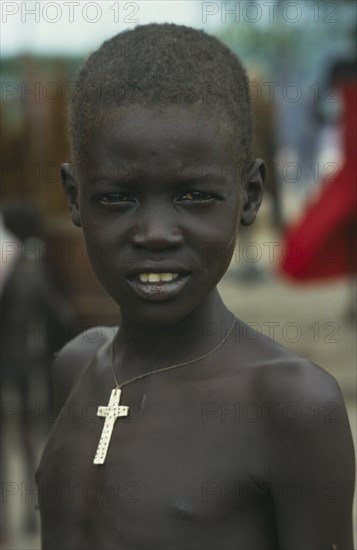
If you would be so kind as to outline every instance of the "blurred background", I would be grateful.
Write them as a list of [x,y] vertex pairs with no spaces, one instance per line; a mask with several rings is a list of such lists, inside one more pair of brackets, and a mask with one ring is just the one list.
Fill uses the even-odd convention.
[[256,225],[242,231],[229,270],[219,286],[224,299],[237,316],[329,371],[337,378],[345,398],[354,438],[356,433],[356,171],[354,158],[356,146],[356,2],[294,1],[245,2],[157,1],[146,0],[133,2],[15,2],[1,2],[1,288],[1,368],[2,390],[1,439],[2,508],[1,549],[40,549],[39,528],[34,472],[56,413],[53,407],[50,368],[52,355],[67,341],[89,326],[117,324],[118,308],[98,285],[88,264],[81,234],[70,222],[60,182],[60,163],[70,160],[66,124],[77,70],[90,52],[98,48],[104,40],[125,29],[152,22],[172,22],[196,27],[216,35],[241,57],[249,72],[251,100],[256,121],[254,155],[265,159],[267,167],[266,198]]

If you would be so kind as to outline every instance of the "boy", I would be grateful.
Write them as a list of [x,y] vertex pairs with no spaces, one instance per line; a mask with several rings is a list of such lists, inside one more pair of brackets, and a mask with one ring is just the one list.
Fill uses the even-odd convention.
[[[164,550],[311,549],[352,548],[351,509],[354,471],[352,441],[344,405],[336,381],[323,370],[264,337],[258,338],[225,307],[215,287],[229,266],[240,224],[251,225],[261,204],[264,173],[263,161],[250,159],[251,124],[246,75],[238,59],[222,43],[200,31],[180,26],[151,24],[115,36],[90,57],[80,74],[71,120],[74,167],[63,165],[63,181],[74,225],[82,226],[91,263],[98,279],[122,309],[119,330],[96,329],[71,341],[59,354],[53,367],[57,402],[63,408],[50,434],[37,474],[42,522],[43,548]],[[259,416],[239,417],[240,405],[263,411]]]

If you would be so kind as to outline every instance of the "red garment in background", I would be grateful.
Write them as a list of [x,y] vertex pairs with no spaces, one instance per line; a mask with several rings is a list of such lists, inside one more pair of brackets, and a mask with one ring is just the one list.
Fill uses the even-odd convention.
[[340,171],[329,181],[322,182],[321,194],[312,202],[308,205],[301,219],[286,231],[284,238],[282,252],[282,260],[278,268],[283,274],[298,281],[313,281],[357,273],[357,194],[356,171],[357,145],[357,113],[356,104],[357,82],[353,80],[344,82],[336,86],[342,96],[343,108],[342,122],[344,163]]

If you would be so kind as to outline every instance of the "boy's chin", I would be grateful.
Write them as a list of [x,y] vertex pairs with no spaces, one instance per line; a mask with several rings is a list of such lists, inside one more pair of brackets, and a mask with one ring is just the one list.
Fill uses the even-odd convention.
[[134,324],[140,326],[146,327],[150,329],[155,328],[165,329],[178,324],[191,315],[202,302],[186,303],[180,302],[180,300],[173,299],[171,300],[152,302],[146,302],[137,307],[129,307],[121,306],[121,317],[123,323]]
[[167,328],[176,324],[179,323],[193,312],[196,306],[186,306],[174,304],[175,300],[170,301],[147,303],[141,307],[135,308],[129,308],[121,307],[121,313],[122,321],[150,328]]

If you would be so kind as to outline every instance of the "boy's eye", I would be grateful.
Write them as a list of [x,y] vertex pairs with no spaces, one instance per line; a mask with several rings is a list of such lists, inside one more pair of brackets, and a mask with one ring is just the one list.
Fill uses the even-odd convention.
[[99,195],[96,197],[98,201],[102,204],[109,205],[117,205],[121,203],[130,203],[135,204],[136,202],[135,198],[129,194],[128,193],[120,192],[113,192],[115,193],[110,193]]
[[199,191],[190,191],[183,194],[179,196],[179,201],[194,202],[200,202],[209,201],[215,198],[214,196],[208,193]]

